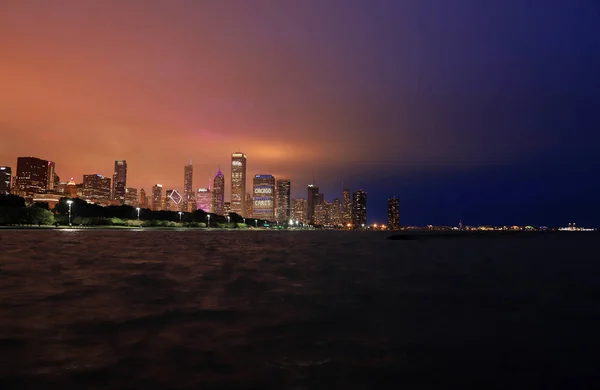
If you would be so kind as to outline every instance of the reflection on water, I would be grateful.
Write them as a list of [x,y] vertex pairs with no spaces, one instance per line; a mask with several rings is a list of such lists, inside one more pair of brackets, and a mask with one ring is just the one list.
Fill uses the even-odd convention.
[[597,383],[594,355],[598,347],[597,329],[600,325],[600,290],[596,281],[599,267],[594,258],[596,235],[541,235],[406,241],[385,241],[386,234],[343,232],[120,231],[64,230],[0,231],[0,387],[5,388],[182,388],[296,389],[305,388],[484,388],[570,388]]

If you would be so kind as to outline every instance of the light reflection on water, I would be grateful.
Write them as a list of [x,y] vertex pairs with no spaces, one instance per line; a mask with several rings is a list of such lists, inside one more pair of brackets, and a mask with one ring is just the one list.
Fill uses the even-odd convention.
[[81,388],[380,388],[446,388],[452,386],[494,388],[566,387],[593,383],[597,379],[593,362],[586,358],[596,347],[600,294],[596,278],[599,265],[584,254],[594,252],[596,236],[544,235],[401,241],[385,241],[386,233],[163,230],[110,230],[62,229],[0,231],[0,358],[0,384],[4,388],[24,387]]

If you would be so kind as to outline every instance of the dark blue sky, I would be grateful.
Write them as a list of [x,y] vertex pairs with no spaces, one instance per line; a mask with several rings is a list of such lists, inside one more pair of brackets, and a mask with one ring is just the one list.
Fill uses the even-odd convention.
[[402,222],[408,224],[495,224],[600,225],[597,149],[600,139],[600,2],[596,0],[302,0],[139,1],[10,0],[0,15],[0,46],[6,51],[0,58],[0,129],[6,141],[0,144],[0,164],[13,165],[18,155],[34,155],[56,161],[58,173],[64,178],[89,173],[111,174],[112,160],[128,159],[130,186],[147,189],[156,183],[179,189],[183,186],[183,165],[192,159],[195,167],[195,187],[203,187],[219,164],[228,177],[229,154],[239,148],[248,155],[248,174],[267,173],[292,179],[293,197],[306,196],[306,185],[315,179],[330,200],[341,195],[342,182],[354,190],[361,187],[369,192],[369,222],[385,222],[387,197],[394,195],[401,197]]

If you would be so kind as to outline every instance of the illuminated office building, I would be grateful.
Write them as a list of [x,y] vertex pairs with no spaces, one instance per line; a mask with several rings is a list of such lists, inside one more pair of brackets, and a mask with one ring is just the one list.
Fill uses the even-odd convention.
[[344,188],[342,195],[342,224],[346,225],[352,223],[352,200],[350,191],[348,188]]
[[127,187],[126,189],[125,200],[125,204],[134,207],[138,207],[139,203],[138,192],[136,188]]
[[231,212],[231,202],[224,202],[224,215],[228,216]]
[[149,206],[148,198],[144,189],[142,188],[139,193],[139,200],[138,200],[140,209],[141,208],[148,208]]
[[213,180],[213,193],[212,191],[213,199],[213,212],[219,215],[224,215],[224,205],[225,185],[225,181],[224,174],[219,169]]
[[0,195],[8,195],[11,193],[11,189],[12,173],[11,167],[4,166],[0,166]]
[[47,176],[48,180],[46,190],[51,192],[54,191],[56,182],[57,176],[55,172],[55,162],[51,161],[48,161],[48,171]]
[[367,194],[364,190],[359,190],[353,193],[352,218],[352,225],[356,228],[361,228],[367,225]]
[[87,174],[83,175],[83,179],[81,195],[85,200],[96,203],[105,202],[110,200],[111,188],[111,179],[104,176],[100,174]]
[[307,223],[314,223],[314,218],[315,208],[318,203],[319,191],[319,187],[309,183],[307,190],[308,190],[307,199]]
[[184,190],[182,206],[182,210],[187,212],[191,212],[196,210],[195,200],[195,196],[193,188],[193,166],[191,160],[189,165],[184,166]]
[[301,223],[307,223],[307,203],[306,199],[300,198],[295,198],[293,201],[293,219],[298,221]]
[[245,198],[245,218],[250,218],[253,214],[253,203],[252,196],[250,193],[246,193]]
[[277,187],[276,196],[277,201],[276,210],[276,221],[281,223],[290,221],[291,215],[291,181],[288,179],[278,179],[276,182]]
[[266,174],[255,175],[253,182],[253,218],[266,220],[269,221],[274,221],[275,215],[274,216],[275,206],[275,180],[274,176]]
[[399,202],[398,198],[394,196],[394,197],[388,199],[388,228],[391,230],[399,230],[400,228]]
[[167,190],[165,196],[165,202],[163,207],[167,210],[170,211],[182,211],[181,208],[182,207],[183,197],[175,190]]
[[330,208],[330,224],[333,226],[339,226],[344,224],[342,210],[342,206],[339,198],[335,198]]
[[161,184],[157,184],[152,187],[152,194],[151,209],[155,211],[162,210],[162,186]]
[[196,205],[198,210],[201,210],[207,213],[212,213],[213,211],[212,206],[213,208],[213,196],[211,191],[207,188],[199,188],[196,194]]
[[127,175],[127,164],[125,160],[116,160],[114,166],[113,182],[112,195],[112,199],[117,201],[121,204],[124,204],[125,198]]
[[19,157],[17,160],[17,169],[15,183],[15,188],[16,194],[25,198],[27,202],[32,202],[34,193],[46,193],[49,185],[48,180],[48,174],[53,163],[49,161],[33,157]]
[[240,152],[232,153],[231,160],[231,211],[243,217],[249,216],[246,213],[246,155]]

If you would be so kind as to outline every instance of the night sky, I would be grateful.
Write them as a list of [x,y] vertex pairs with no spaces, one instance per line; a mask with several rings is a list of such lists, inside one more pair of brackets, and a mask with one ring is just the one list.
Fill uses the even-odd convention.
[[220,165],[226,175],[229,200],[230,154],[239,149],[248,155],[248,176],[264,172],[292,178],[292,195],[306,197],[306,185],[314,179],[329,200],[341,195],[342,184],[354,190],[364,188],[369,194],[369,222],[385,222],[387,197],[400,196],[402,224],[502,224],[565,225],[569,222],[596,227],[600,218],[600,195],[598,149],[600,142],[600,0],[440,0],[166,1],[4,0],[0,9],[0,165],[16,166],[16,157],[30,155],[54,161],[62,180],[92,172],[111,176],[114,159],[128,160],[128,186],[149,190],[155,182],[176,190],[183,187],[183,166],[192,159],[195,167],[194,187],[204,187]]

